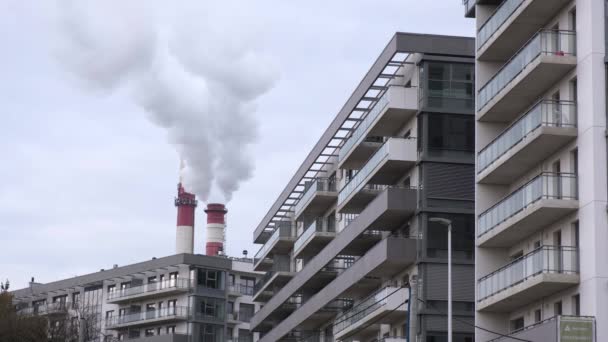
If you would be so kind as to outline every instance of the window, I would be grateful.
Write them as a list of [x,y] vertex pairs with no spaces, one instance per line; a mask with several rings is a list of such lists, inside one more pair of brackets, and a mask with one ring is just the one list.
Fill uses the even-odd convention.
[[111,321],[114,314],[114,310],[110,310],[106,312],[106,321]]
[[428,84],[423,91],[423,100],[426,100],[425,106],[432,108],[440,109],[448,107],[464,110],[473,110],[474,98],[474,66],[470,64],[428,62],[425,68],[421,69],[422,79],[427,78]]
[[534,315],[535,319],[535,323],[537,323],[541,321],[542,319],[542,313],[540,309],[536,309],[538,310],[535,310]]
[[541,242],[542,241],[538,240],[534,242],[534,249],[540,248],[541,246]]
[[223,289],[221,279],[222,281],[222,271],[205,269],[198,269],[198,285],[209,288],[219,289]]
[[148,283],[155,283],[157,281],[157,277],[155,276],[150,276],[152,277],[148,277]]
[[107,288],[107,293],[109,294],[113,294],[115,292],[116,288],[116,286],[114,285],[109,285]]
[[242,303],[240,304],[239,313],[239,320],[245,322],[250,322],[251,319],[254,314],[254,305],[252,304],[246,304]]
[[209,324],[202,324],[200,327],[200,342],[219,342],[223,341],[223,326],[219,325]]
[[[452,257],[456,260],[473,260],[474,256],[474,217],[471,215],[461,215],[439,214],[429,213],[427,218],[434,217],[446,218],[452,221]],[[431,222],[427,221],[427,237],[426,241],[427,247],[427,256],[430,258],[447,258],[447,251],[448,247],[447,238],[447,228],[444,224],[436,222]]]
[[145,330],[144,336],[148,337],[149,336],[154,336],[154,334],[155,332],[153,328],[150,328]]
[[228,314],[233,313],[234,309],[234,302],[230,301],[229,301],[227,303],[227,312]]
[[233,274],[229,274],[228,277],[228,285],[231,286],[235,285],[235,275]]
[[161,327],[158,327],[156,333],[157,335],[161,335],[162,329]]
[[175,334],[175,332],[176,326],[167,326],[166,331],[167,334]]
[[554,304],[554,314],[557,315],[555,316],[562,315],[562,303],[563,302],[559,301]]
[[125,337],[124,333],[118,333],[117,337],[119,341],[123,341],[125,338]]
[[119,317],[124,317],[126,314],[126,310],[125,308],[121,308],[120,310],[119,308]]
[[227,327],[227,338],[230,339],[233,337],[234,333],[234,331],[232,327]]
[[513,332],[520,330],[524,328],[524,318],[523,316],[514,319],[510,321],[510,331]]
[[80,292],[76,292],[72,294],[72,302],[73,302],[76,307],[77,305],[80,301]]
[[207,297],[200,297],[198,300],[196,317],[194,318],[205,320],[224,320],[224,307],[225,303],[223,299]]
[[146,319],[152,319],[157,317],[156,314],[156,304],[154,303],[148,303],[150,304],[146,304]]
[[469,116],[442,114],[428,114],[428,145],[429,155],[435,155],[442,151],[463,151],[470,152],[474,151],[475,142],[474,139],[474,118]]
[[242,276],[240,278],[241,289],[241,293],[242,293],[246,295],[253,295],[253,291],[255,284],[255,278],[254,278]]
[[580,309],[580,295],[578,294],[572,297],[573,310],[572,311],[573,315],[578,316],[582,315],[581,314]]
[[131,283],[130,281],[128,282],[124,282],[120,284],[120,288],[122,292],[123,291],[131,287]]

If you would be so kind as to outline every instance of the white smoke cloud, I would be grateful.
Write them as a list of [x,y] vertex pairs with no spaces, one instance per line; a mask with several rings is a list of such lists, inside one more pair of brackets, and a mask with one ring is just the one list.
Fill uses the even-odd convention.
[[133,100],[143,108],[150,120],[167,131],[168,138],[185,162],[183,176],[188,190],[196,193],[204,201],[212,200],[229,201],[241,182],[251,177],[253,168],[248,147],[257,139],[257,124],[254,116],[256,99],[271,89],[278,77],[271,60],[264,52],[260,39],[262,19],[248,17],[248,1],[211,1],[181,0],[167,4],[161,1],[129,0],[66,0],[57,2],[60,36],[57,52],[58,59],[87,87],[98,90],[113,91],[119,88],[127,88],[133,95]]

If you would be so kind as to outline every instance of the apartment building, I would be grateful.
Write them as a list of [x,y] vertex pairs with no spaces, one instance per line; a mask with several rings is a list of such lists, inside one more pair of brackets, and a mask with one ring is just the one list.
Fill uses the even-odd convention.
[[14,301],[19,313],[26,315],[41,315],[47,317],[50,326],[69,330],[74,320],[82,319],[84,323],[77,326],[84,332],[86,341],[121,341],[125,340],[147,342],[217,342],[228,341],[257,342],[257,335],[250,332],[249,321],[258,307],[252,300],[253,289],[260,274],[253,271],[252,259],[236,258],[190,254],[177,254],[143,262],[101,271],[94,273],[44,284],[32,282],[28,288],[13,291]]
[[254,290],[254,300],[264,304],[251,320],[252,331],[260,332],[260,342],[283,341],[313,342],[342,341],[447,341],[447,232],[450,225],[453,235],[454,342],[474,341],[474,38],[397,33],[390,41],[298,169],[255,230],[253,240],[262,246],[254,258],[254,270],[266,272]]
[[606,229],[607,170],[606,149],[606,0],[464,0],[465,16],[476,18],[476,159],[476,324],[484,328],[513,337],[504,337],[478,329],[475,341],[608,341],[608,303]]

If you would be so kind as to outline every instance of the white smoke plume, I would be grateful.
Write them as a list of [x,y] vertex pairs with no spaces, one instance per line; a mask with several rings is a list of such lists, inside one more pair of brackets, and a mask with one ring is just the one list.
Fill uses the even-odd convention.
[[184,0],[167,2],[150,0],[62,0],[57,2],[59,31],[58,58],[85,85],[95,90],[114,91],[120,88],[132,93],[134,101],[144,109],[150,120],[167,131],[168,138],[185,162],[183,176],[187,190],[195,192],[203,201],[214,200],[229,201],[241,182],[251,177],[253,167],[248,147],[257,139],[257,124],[254,116],[256,100],[274,86],[278,76],[272,62],[264,52],[260,40],[262,19],[249,17],[248,1],[210,1]]

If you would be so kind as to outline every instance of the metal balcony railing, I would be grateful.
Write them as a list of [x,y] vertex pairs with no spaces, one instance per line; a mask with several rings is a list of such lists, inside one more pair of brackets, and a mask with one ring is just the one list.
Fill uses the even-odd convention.
[[112,317],[106,320],[106,327],[110,328],[125,324],[137,322],[141,322],[155,320],[163,318],[187,318],[189,315],[189,311],[188,307],[176,306],[178,307],[169,307],[158,310],[145,311],[134,313],[130,313],[125,315]]
[[177,278],[179,279],[171,279],[155,282],[145,284],[124,289],[118,290],[108,293],[108,300],[114,300],[122,298],[127,297],[149,293],[152,293],[160,291],[164,291],[170,289],[190,289],[193,285],[193,281],[190,279]]
[[375,169],[379,165],[389,156],[388,141],[402,140],[411,141],[416,144],[416,138],[410,137],[412,138],[390,138],[371,156],[365,164],[356,174],[340,191],[338,195],[338,205],[344,202],[350,195],[363,189],[363,188],[367,188],[371,190],[382,190],[391,186],[372,184],[367,184],[364,182],[367,178]]
[[577,121],[577,108],[575,103],[571,101],[542,100],[537,103],[525,114],[512,124],[502,133],[478,153],[478,173],[480,173],[491,165],[497,160],[530,134],[540,127],[576,127]]
[[279,226],[274,232],[268,240],[260,249],[254,256],[254,262],[256,263],[265,256],[278,240],[282,237],[291,237],[291,225],[286,225],[284,226]]
[[277,272],[291,272],[290,268],[288,263],[284,264],[278,264],[273,266],[273,269],[265,273],[263,277],[258,281],[255,283],[254,288],[254,293],[258,293],[272,278]]
[[307,240],[317,232],[335,232],[335,224],[327,224],[327,221],[323,218],[318,218],[312,222],[308,228],[298,237],[294,244],[294,252],[300,249]]
[[481,27],[478,32],[477,37],[477,50],[481,49],[485,44],[494,34],[507,20],[517,9],[525,0],[505,0],[500,4],[489,18]]
[[574,200],[578,198],[578,192],[577,175],[568,173],[555,173],[545,172],[536,177],[481,214],[478,219],[478,237],[482,236],[490,231],[500,224],[539,200],[544,199],[553,199]]
[[316,178],[315,180],[305,184],[305,191],[301,198],[300,198],[295,206],[295,213],[300,213],[304,208],[304,207],[317,191],[336,192],[336,184],[335,179],[331,178]]
[[569,56],[576,56],[576,34],[574,31],[554,30],[541,30],[528,41],[524,47],[519,50],[479,91],[477,105],[478,111],[484,108],[488,103],[532,62],[540,55]]
[[527,254],[514,260],[491,274],[485,276],[478,281],[478,302],[525,281],[529,278],[542,273],[569,274],[575,274],[579,272],[578,251],[577,247],[557,246],[542,246]]
[[350,309],[337,316],[333,328],[333,333],[335,334],[340,332],[360,321],[379,308],[388,304],[390,300],[398,300],[399,296],[399,291],[405,290],[405,288],[389,287],[384,287],[368,297],[361,302]]
[[[549,318],[524,327],[525,328],[510,332],[508,336],[500,336],[490,340],[487,342],[496,342],[501,341],[510,342],[515,340],[516,337],[519,340],[527,340],[525,334],[533,332],[535,329],[552,330],[557,332],[562,326],[573,325],[577,327],[576,331],[572,330],[568,335],[570,335],[561,337],[568,339],[572,337],[575,340],[586,341],[594,341],[593,337],[595,334],[595,317],[591,316],[558,315]],[[543,342],[560,342],[556,339],[554,340],[548,340]],[[584,338],[586,334],[588,338]]]

